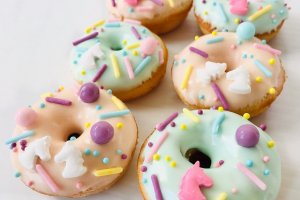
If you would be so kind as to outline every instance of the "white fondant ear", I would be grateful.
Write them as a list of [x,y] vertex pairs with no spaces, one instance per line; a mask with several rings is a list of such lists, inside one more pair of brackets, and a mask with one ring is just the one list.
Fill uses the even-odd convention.
[[19,158],[19,160],[22,166],[29,170],[34,169],[37,156],[38,157],[43,161],[47,161],[51,159],[51,156],[49,150],[51,138],[48,136],[46,136],[42,138],[28,144],[29,145],[25,148],[24,152],[20,153]]
[[243,67],[241,66],[231,71],[226,74],[226,78],[227,80],[231,80],[233,81],[229,86],[229,91],[230,91],[237,94],[247,94],[251,93],[250,78],[249,72]]
[[55,161],[56,163],[60,163],[65,162],[65,167],[62,173],[62,176],[65,178],[73,178],[78,177],[84,174],[87,170],[87,168],[83,165],[84,161],[83,157],[82,159],[82,154],[80,150],[76,147],[72,141],[67,141],[64,145],[60,152],[55,156]]
[[80,65],[88,69],[92,69],[96,67],[95,57],[101,59],[105,57],[105,56],[101,48],[99,43],[97,43],[83,54],[81,59],[80,60]]
[[202,83],[209,84],[212,80],[216,80],[216,79],[221,77],[224,74],[227,67],[227,64],[225,63],[216,63],[208,61],[208,62],[205,63],[205,68],[203,69],[198,69],[197,74],[199,79]]

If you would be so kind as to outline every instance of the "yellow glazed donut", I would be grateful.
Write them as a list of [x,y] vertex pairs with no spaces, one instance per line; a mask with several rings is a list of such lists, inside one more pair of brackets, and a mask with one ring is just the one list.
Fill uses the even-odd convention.
[[171,31],[177,27],[183,22],[192,6],[192,0],[106,0],[109,11],[114,17],[121,18],[126,18],[141,21],[144,26],[145,26],[155,33],[158,34],[166,33]]
[[250,22],[243,22],[237,29],[237,33],[225,32],[217,32],[198,38],[175,57],[175,61],[172,70],[172,75],[173,83],[178,94],[182,101],[192,108],[199,108],[224,107],[222,109],[229,110],[236,113],[241,114],[247,113],[247,117],[257,115],[271,105],[271,104],[281,92],[285,81],[285,73],[279,57],[281,52],[271,47],[258,39],[254,37],[255,31],[255,27]]
[[21,109],[16,116],[16,121],[17,125],[12,137],[6,141],[6,144],[11,146],[12,158],[12,162],[16,172],[15,176],[20,178],[26,185],[37,192],[53,196],[76,197],[85,196],[106,190],[122,177],[128,167],[134,152],[137,140],[137,128],[135,120],[131,113],[125,105],[108,91],[101,90],[95,85],[91,83],[87,83],[82,86],[77,94],[70,90],[61,90],[48,96],[37,103],[27,108]]

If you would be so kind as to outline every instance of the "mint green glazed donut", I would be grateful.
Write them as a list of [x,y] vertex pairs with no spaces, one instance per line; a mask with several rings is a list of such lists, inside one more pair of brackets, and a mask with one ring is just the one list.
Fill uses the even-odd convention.
[[174,113],[163,122],[157,125],[156,129],[145,142],[140,153],[138,163],[138,174],[140,187],[145,199],[150,200],[160,199],[199,200],[274,200],[278,193],[280,187],[281,177],[281,166],[279,157],[274,142],[269,135],[254,125],[249,121],[238,115],[227,111],[209,110],[197,110],[191,111],[187,109],[183,109],[183,114]]

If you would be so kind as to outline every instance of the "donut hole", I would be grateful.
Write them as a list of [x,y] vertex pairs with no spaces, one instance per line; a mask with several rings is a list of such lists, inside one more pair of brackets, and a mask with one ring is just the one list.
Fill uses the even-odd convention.
[[211,62],[218,63],[226,63],[227,65],[227,67],[225,71],[226,73],[231,71],[239,67],[240,63],[239,64],[240,60],[239,55],[234,55],[238,57],[237,58],[229,56],[218,56],[220,55],[224,55],[224,49],[220,49],[215,49],[213,55],[209,57],[209,61]]
[[198,149],[197,148],[193,148],[186,151],[185,156],[188,160],[190,163],[195,164],[198,160],[200,163],[200,167],[203,168],[210,168],[211,166],[211,158],[209,156]]
[[107,36],[108,37],[104,39],[106,40],[102,42],[106,43],[105,45],[108,47],[113,51],[119,51],[123,50],[124,46],[122,44],[122,39],[117,36],[116,36],[112,33],[111,35]]
[[67,141],[77,139],[82,135],[83,131],[81,128],[74,128],[69,130],[67,136],[66,134],[67,138],[66,136],[65,141]]

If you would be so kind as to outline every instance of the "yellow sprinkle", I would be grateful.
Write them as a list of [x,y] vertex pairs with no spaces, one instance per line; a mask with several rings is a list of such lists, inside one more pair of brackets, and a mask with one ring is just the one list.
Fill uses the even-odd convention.
[[107,169],[99,170],[94,171],[94,176],[98,177],[110,175],[122,173],[123,172],[123,168],[121,167],[117,167],[115,168],[111,168]]
[[168,163],[171,159],[171,157],[167,155],[166,157],[165,155],[165,159]]
[[273,148],[275,146],[275,142],[272,140],[271,140],[267,142],[267,146],[270,148]]
[[115,55],[114,55],[112,52],[110,56],[113,68],[115,77],[118,78],[120,77],[120,70],[118,60],[117,60]]
[[254,13],[250,16],[248,18],[249,21],[254,21],[258,18],[270,11],[272,9],[272,5],[267,5],[267,6],[260,10]]
[[173,0],[168,0],[168,2],[170,6],[170,7],[174,7],[174,3]]
[[137,50],[134,50],[133,53],[134,56],[138,56],[139,54]]
[[259,76],[257,76],[256,79],[255,79],[257,83],[261,83],[263,80],[263,78]]
[[180,128],[183,130],[186,130],[187,128],[188,127],[184,124],[181,124]]
[[85,74],[86,76],[86,72],[87,71],[83,70],[79,73],[84,76]]
[[61,91],[65,90],[64,89],[64,86],[59,86],[58,90]]
[[87,27],[84,32],[87,34],[90,33],[93,28],[94,27],[89,26],[91,27]]
[[269,63],[270,65],[274,65],[275,64],[275,60],[276,59],[273,58],[269,59]]
[[272,89],[271,87],[268,91],[268,93],[272,95],[276,94],[276,89],[272,87]]
[[105,22],[104,20],[101,20],[97,22],[91,26],[90,26],[85,29],[85,33],[87,33],[87,34],[91,32],[91,30],[98,27],[103,25]]
[[239,18],[235,18],[234,21],[236,24],[239,24],[240,20]]
[[140,46],[140,42],[138,42],[131,45],[129,45],[125,48],[128,50],[134,49],[139,47]]
[[197,41],[200,37],[197,35],[196,35],[194,39]]
[[218,109],[219,112],[223,112],[224,110],[225,109],[221,106],[219,106]]
[[118,129],[121,129],[123,127],[123,123],[119,122],[118,122],[116,126],[117,126]]
[[84,126],[87,128],[88,128],[92,125],[91,124],[90,122],[86,122]]
[[201,122],[200,121],[198,117],[192,112],[186,108],[184,108],[183,111],[183,113],[187,116],[193,121],[197,123]]
[[189,65],[187,69],[186,70],[185,74],[184,79],[181,86],[182,89],[186,89],[188,85],[188,82],[190,78],[191,73],[193,68],[192,65]]
[[153,160],[157,160],[156,161],[160,160],[160,155],[158,154],[154,154],[153,156]]
[[229,197],[228,196],[226,192],[221,192],[223,193],[220,193],[217,199],[218,200],[225,200]]
[[217,34],[217,31],[213,31],[212,34],[214,36],[218,35]]
[[208,11],[204,11],[203,15],[204,13],[204,15],[208,15]]
[[53,94],[49,92],[43,94],[42,93],[41,98],[44,99],[47,97],[53,97]]
[[123,39],[125,40],[122,40],[122,44],[125,45],[127,44],[127,40]]
[[114,96],[113,95],[111,99],[114,104],[121,110],[127,109],[126,108],[125,104],[116,97]]
[[171,167],[176,167],[176,162],[174,161],[173,160],[170,164]]
[[244,113],[243,116],[243,118],[247,119],[247,120],[251,118],[249,117],[251,117],[249,113]]

